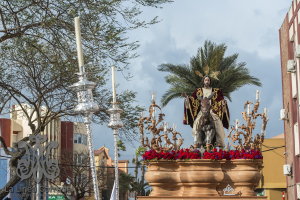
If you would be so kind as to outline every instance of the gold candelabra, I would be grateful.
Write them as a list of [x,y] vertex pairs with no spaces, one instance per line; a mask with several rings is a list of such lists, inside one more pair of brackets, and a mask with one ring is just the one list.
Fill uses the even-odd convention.
[[[163,152],[168,152],[172,150],[176,150],[175,151],[179,150],[184,140],[179,132],[176,131],[176,127],[177,126],[173,125],[173,128],[168,128],[168,122],[164,122],[164,128],[161,124],[157,129],[158,124],[163,121],[163,116],[166,116],[162,112],[161,108],[157,105],[155,103],[155,94],[156,93],[152,92],[152,100],[151,98],[152,103],[149,108],[149,115],[148,117],[144,117],[143,113],[141,113],[139,122],[137,125],[139,126],[139,130],[141,134],[141,142],[142,146],[156,151],[159,152],[163,149]],[[145,132],[145,128],[151,132],[152,132],[152,136],[153,136],[150,142],[149,141],[148,136],[144,138]],[[157,108],[161,111],[158,115],[158,119],[157,120],[156,113],[156,108]],[[174,142],[172,143],[170,138],[168,136],[169,133],[172,133],[172,139]],[[162,145],[162,139],[164,139],[164,145]],[[177,135],[179,135],[180,139],[177,138]],[[163,133],[162,135],[159,133]]]
[[[246,122],[247,123],[246,125],[242,124],[243,125],[239,126],[239,120],[236,120],[236,125],[235,126],[231,126],[231,130],[228,135],[227,137],[228,139],[227,150],[228,152],[229,145],[229,141],[233,147],[237,150],[247,149],[251,149],[258,150],[260,146],[264,141],[265,133],[266,135],[265,129],[267,124],[268,118],[268,111],[265,107],[264,109],[264,113],[263,114],[259,113],[257,113],[257,111],[259,107],[259,91],[257,91],[258,95],[256,97],[256,102],[254,105],[251,101],[247,101],[244,106],[244,111],[242,112],[243,118]],[[253,139],[252,137],[253,129],[254,129],[256,124],[256,120],[260,115],[262,120],[263,118],[263,123],[261,131],[261,134],[256,134]],[[252,103],[253,107],[253,108],[251,112],[250,111],[250,106]],[[248,107],[248,111],[246,113],[246,107]],[[234,133],[231,137],[231,134],[234,130]],[[237,140],[238,144],[234,144]]]

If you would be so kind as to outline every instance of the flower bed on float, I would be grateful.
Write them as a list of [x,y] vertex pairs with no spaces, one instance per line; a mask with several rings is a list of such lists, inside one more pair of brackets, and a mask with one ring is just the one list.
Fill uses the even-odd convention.
[[163,152],[162,148],[161,152],[157,152],[154,150],[150,150],[145,152],[143,156],[143,161],[150,162],[148,161],[168,160],[176,160],[197,159],[204,159],[217,160],[221,160],[226,159],[224,160],[246,159],[252,159],[250,160],[259,159],[263,159],[263,157],[260,151],[251,149],[252,150],[246,150],[242,149],[241,151],[237,150],[224,151],[221,149],[219,149],[219,152],[216,148],[209,152],[205,151],[203,154],[203,157],[201,157],[201,154],[198,149],[194,151],[192,151],[189,149],[182,149],[178,151]]

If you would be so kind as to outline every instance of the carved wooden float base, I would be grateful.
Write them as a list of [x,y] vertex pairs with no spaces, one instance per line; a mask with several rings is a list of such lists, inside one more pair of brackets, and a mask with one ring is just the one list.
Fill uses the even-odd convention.
[[145,178],[153,190],[148,197],[154,200],[167,199],[171,196],[175,199],[223,199],[223,190],[228,184],[235,190],[234,192],[235,196],[224,196],[225,199],[235,198],[238,199],[266,199],[266,197],[257,197],[254,191],[260,180],[260,171],[263,161],[261,160],[246,160],[242,159],[230,161],[215,161],[199,159],[198,160],[180,161],[165,161],[151,162],[145,175]]
[[266,200],[267,198],[267,196],[211,196],[193,197],[186,197],[182,196],[178,197],[172,196],[160,196],[162,197],[156,196],[138,196],[137,199],[140,200],[174,200],[172,199],[179,200],[232,200],[230,199],[237,200]]

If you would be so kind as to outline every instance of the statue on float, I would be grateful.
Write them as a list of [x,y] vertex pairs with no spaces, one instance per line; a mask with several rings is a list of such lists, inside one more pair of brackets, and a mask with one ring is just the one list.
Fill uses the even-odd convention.
[[184,119],[183,123],[192,127],[192,135],[194,138],[194,148],[198,148],[206,145],[208,151],[215,142],[217,147],[224,148],[225,146],[225,135],[224,128],[228,129],[229,125],[230,118],[228,109],[227,102],[224,98],[222,93],[220,89],[211,87],[212,78],[217,78],[218,72],[213,73],[211,76],[208,75],[209,69],[207,66],[206,71],[206,75],[204,76],[198,71],[195,72],[202,78],[202,88],[198,88],[189,98],[184,91],[181,95],[185,98],[184,113]]

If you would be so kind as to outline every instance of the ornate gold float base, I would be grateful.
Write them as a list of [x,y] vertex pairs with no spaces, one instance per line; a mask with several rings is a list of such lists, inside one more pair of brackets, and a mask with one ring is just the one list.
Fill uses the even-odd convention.
[[174,200],[172,199],[179,200],[232,200],[230,199],[237,200],[266,200],[267,198],[267,196],[211,196],[193,197],[186,197],[182,196],[178,197],[172,196],[160,196],[162,197],[154,196],[138,196],[137,199],[140,200]]

